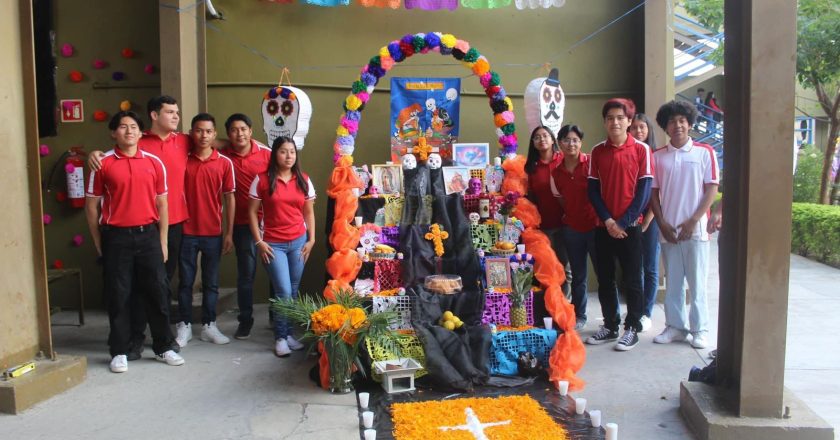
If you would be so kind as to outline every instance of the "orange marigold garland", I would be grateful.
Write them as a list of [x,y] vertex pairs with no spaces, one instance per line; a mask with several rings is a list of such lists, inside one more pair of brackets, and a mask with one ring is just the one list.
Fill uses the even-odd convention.
[[433,242],[435,254],[440,257],[444,254],[443,241],[449,238],[449,233],[441,229],[440,224],[434,223],[429,228],[429,232],[425,234],[424,238]]

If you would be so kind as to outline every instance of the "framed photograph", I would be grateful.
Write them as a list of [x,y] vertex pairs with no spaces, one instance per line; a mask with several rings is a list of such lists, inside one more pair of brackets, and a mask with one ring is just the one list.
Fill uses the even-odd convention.
[[447,166],[442,168],[446,192],[446,194],[464,193],[468,187],[470,176],[470,169],[466,167]]
[[399,194],[402,192],[403,178],[401,165],[383,164],[379,164],[377,165],[372,165],[372,178],[373,184],[377,186],[380,194]]
[[489,165],[490,151],[488,143],[456,143],[452,145],[453,162],[458,166],[462,166],[474,168],[484,168]]
[[485,266],[487,287],[511,289],[511,278],[510,263],[507,257],[489,257],[485,259]]

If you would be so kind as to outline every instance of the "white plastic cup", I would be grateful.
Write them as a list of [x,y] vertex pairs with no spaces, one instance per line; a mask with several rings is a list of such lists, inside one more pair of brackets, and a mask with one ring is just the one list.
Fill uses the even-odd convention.
[[368,407],[370,394],[367,392],[363,392],[358,394],[359,401],[359,405],[361,409],[367,409]]
[[575,410],[576,414],[580,415],[584,414],[587,402],[585,398],[575,398]]
[[494,160],[494,165],[497,166],[501,166],[502,161],[500,157],[495,157]]
[[372,429],[366,429],[364,432],[364,439],[367,440],[375,440],[376,438],[376,430]]
[[569,386],[569,382],[564,380],[561,380],[557,382],[558,388],[558,390],[561,396],[566,396],[568,393]]
[[364,247],[360,247],[356,249],[359,256],[359,257],[363,259],[365,257],[366,253],[366,251]]
[[551,317],[544,317],[544,328],[548,330],[549,330],[553,328],[553,318]]
[[606,431],[606,435],[605,439],[608,440],[618,440],[618,425],[615,423],[608,423],[605,425]]
[[524,244],[518,244],[517,246],[517,250],[518,254],[525,254],[525,252],[526,248]]
[[366,428],[372,428],[374,416],[374,413],[370,411],[366,411],[362,413],[363,422],[363,426]]
[[354,216],[355,225],[358,227],[362,226],[363,218],[362,216],[356,216],[355,218]]
[[591,421],[591,426],[594,427],[600,427],[601,423],[601,411],[599,410],[591,410],[589,413]]

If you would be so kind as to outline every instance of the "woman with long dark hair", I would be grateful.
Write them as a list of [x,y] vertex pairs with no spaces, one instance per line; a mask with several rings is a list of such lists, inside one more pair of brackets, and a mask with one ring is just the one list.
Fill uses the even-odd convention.
[[561,236],[561,231],[563,211],[551,187],[551,177],[552,173],[562,160],[562,155],[554,135],[548,127],[539,126],[532,131],[525,167],[525,171],[528,176],[528,196],[536,205],[542,221],[540,228],[550,239],[553,250],[566,269],[566,280],[562,287],[564,293],[568,298],[571,294],[570,287],[572,275],[567,254]]
[[[645,215],[642,225],[642,267],[643,271],[642,282],[642,287],[644,306],[644,314],[640,320],[643,332],[651,328],[652,324],[651,318],[659,282],[659,271],[658,273],[660,248],[659,237],[659,229],[656,222],[652,221],[654,217],[652,209],[648,206],[645,211]],[[657,148],[654,127],[649,117],[642,113],[636,113],[627,132],[637,140],[646,143],[650,147],[651,153]]]
[[[290,137],[279,137],[273,142],[268,170],[256,176],[251,186],[249,210],[250,226],[260,261],[264,264],[277,297],[281,299],[296,297],[305,264],[315,243],[315,230],[314,207],[315,191],[310,178],[300,169],[295,142]],[[292,336],[286,318],[275,314],[274,321],[275,343],[275,355],[286,358],[293,350],[303,349],[303,345]],[[260,207],[263,211],[263,230],[260,229]]]

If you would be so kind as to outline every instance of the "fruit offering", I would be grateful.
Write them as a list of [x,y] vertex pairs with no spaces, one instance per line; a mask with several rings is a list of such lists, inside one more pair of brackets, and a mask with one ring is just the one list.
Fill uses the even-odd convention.
[[383,244],[376,244],[374,248],[374,252],[377,253],[388,254],[395,253],[396,249],[390,246]]
[[450,331],[463,327],[463,323],[460,318],[456,316],[450,311],[445,311],[442,316],[439,322],[440,325]]
[[513,250],[516,248],[516,244],[512,242],[508,241],[500,241],[495,244],[496,249],[505,250]]

